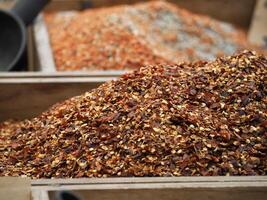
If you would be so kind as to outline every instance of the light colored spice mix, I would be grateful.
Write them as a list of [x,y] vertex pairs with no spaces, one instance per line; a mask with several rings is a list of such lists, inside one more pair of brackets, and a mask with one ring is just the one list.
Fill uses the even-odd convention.
[[19,122],[3,122],[0,126],[0,176],[27,176],[33,178],[68,177],[150,176],[174,176],[241,175],[266,175],[267,165],[267,58],[248,51],[238,55],[219,58],[213,62],[199,62],[192,64],[183,64],[171,66],[153,66],[142,68],[138,71],[126,74],[116,81],[107,82],[96,89],[53,106],[50,110],[35,118]]
[[245,34],[229,24],[215,20],[205,16],[193,14],[170,3],[159,1],[151,1],[153,2],[142,3],[134,5],[124,5],[107,8],[91,9],[84,11],[65,15],[61,13],[47,14],[45,18],[47,24],[56,66],[58,71],[71,70],[85,70],[110,69],[114,70],[129,69],[135,69],[148,64],[179,63],[183,61],[210,60],[223,55],[231,55],[241,49],[250,49],[250,45],[246,41]]

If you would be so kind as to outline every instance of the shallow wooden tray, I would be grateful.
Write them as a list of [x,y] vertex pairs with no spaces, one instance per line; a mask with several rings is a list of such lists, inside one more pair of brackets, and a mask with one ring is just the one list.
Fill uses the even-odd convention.
[[[211,1],[207,0],[195,0],[193,4],[189,1],[183,0],[170,0],[170,2],[174,3],[181,7],[181,8],[185,8],[193,12],[201,14],[208,15],[216,19],[234,24],[239,27],[241,27],[244,31],[248,31],[253,12],[256,2],[255,0],[240,0],[236,1],[224,0],[215,0]],[[36,59],[39,64],[39,70],[43,72],[57,72],[55,64],[47,28],[42,15],[40,15],[35,22],[33,29],[34,41],[37,57]],[[105,0],[81,0],[77,1],[65,0],[54,0],[50,5],[47,10],[50,11],[57,11],[61,13],[67,14],[71,14],[76,11],[85,8],[84,5],[90,5],[91,7],[95,7],[112,6],[120,4],[129,4],[134,3],[141,2],[141,0],[117,0],[113,1]],[[126,72],[128,70],[97,70],[93,72],[88,70],[89,73],[100,74],[104,74],[112,76],[118,76]],[[253,41],[255,37],[249,37],[250,41]],[[223,9],[218,10],[218,7],[223,7]],[[258,28],[256,33],[259,33]],[[251,32],[254,30],[250,30]]]

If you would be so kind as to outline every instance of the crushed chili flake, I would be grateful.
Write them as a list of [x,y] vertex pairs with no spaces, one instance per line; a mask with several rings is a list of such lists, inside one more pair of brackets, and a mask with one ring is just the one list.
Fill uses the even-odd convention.
[[267,169],[267,86],[267,58],[248,51],[229,57],[222,57],[213,62],[205,62],[201,61],[191,64],[184,63],[179,65],[167,66],[151,66],[142,68],[138,71],[126,74],[116,81],[107,82],[96,89],[53,106],[50,110],[35,118],[19,122],[6,121],[0,124],[0,176],[27,176],[32,178],[71,177],[155,176],[197,176],[238,175],[266,175]]
[[67,13],[51,13],[45,15],[45,19],[48,29],[57,70],[61,71],[68,70],[94,70],[101,69],[108,70],[135,69],[148,64],[179,63],[183,61],[212,60],[219,56],[226,55],[231,55],[242,49],[255,49],[246,42],[246,34],[230,24],[218,21],[209,17],[195,14],[180,8],[170,3],[159,1],[152,1],[147,3],[141,3],[134,5],[125,5],[106,8],[94,9],[69,14]]

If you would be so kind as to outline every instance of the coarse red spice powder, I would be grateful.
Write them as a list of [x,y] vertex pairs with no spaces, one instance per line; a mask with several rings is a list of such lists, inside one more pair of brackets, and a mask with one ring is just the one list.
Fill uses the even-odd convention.
[[45,20],[47,25],[57,70],[61,71],[70,70],[113,70],[136,69],[142,66],[160,64],[175,64],[184,61],[212,60],[219,56],[226,55],[231,55],[242,49],[256,49],[248,44],[244,32],[240,31],[235,27],[227,23],[221,22],[206,16],[197,15],[166,2],[158,1],[152,1],[147,3],[142,3],[134,5],[125,5],[106,8],[94,9],[87,10],[70,14],[54,13],[45,15]]
[[166,176],[206,176],[229,175],[266,175],[267,169],[267,99],[266,94],[267,58],[245,50],[243,53],[229,57],[222,57],[213,62],[198,62],[190,64],[155,66],[144,67],[137,71],[123,75],[119,80],[105,83],[98,88],[79,96],[70,99],[56,105],[36,118],[19,122],[9,121],[0,124],[0,176],[25,176],[33,178],[93,177]]

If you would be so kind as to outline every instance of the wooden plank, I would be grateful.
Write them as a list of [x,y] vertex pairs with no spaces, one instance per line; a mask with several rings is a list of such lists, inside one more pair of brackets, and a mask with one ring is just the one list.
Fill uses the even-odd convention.
[[48,191],[44,190],[40,190],[34,189],[31,191],[31,194],[32,200],[49,200],[49,198]]
[[32,26],[28,28],[27,31],[28,35],[27,48],[28,66],[28,71],[34,71],[34,57],[35,51],[34,53],[33,37],[33,33]]
[[46,110],[51,106],[56,103],[60,102],[66,99],[74,96],[79,95],[94,88],[107,81],[114,79],[115,78],[111,78],[75,77],[64,78],[56,77],[48,77],[46,78],[5,78],[7,79],[0,78],[0,122],[5,120],[12,119],[20,119],[31,118],[41,113]]
[[34,78],[45,78],[60,77],[64,78],[73,77],[79,78],[77,77],[112,77],[110,78],[118,77],[122,74],[129,72],[130,71],[122,70],[110,70],[110,73],[106,73],[106,71],[102,71],[104,70],[100,71],[85,71],[87,72],[80,71],[76,71],[70,72],[72,71],[60,72],[51,73],[49,72],[6,72],[0,73],[0,80],[3,79],[17,78],[21,79]]
[[19,84],[37,84],[35,85],[42,84],[46,84],[50,83],[54,84],[61,83],[67,84],[74,83],[90,83],[88,84],[97,83],[103,83],[107,81],[114,80],[114,78],[108,78],[90,77],[62,77],[64,78],[58,77],[49,77],[45,78],[21,78],[23,79],[15,78],[0,79],[0,84],[10,84],[14,85]]
[[211,177],[212,176],[208,177],[142,177],[120,178],[93,178],[59,179],[44,179],[32,180],[31,184],[34,186],[60,185],[80,185],[89,184],[87,185],[94,184],[130,184],[153,183],[188,183],[193,182],[191,183],[202,182],[210,182],[208,183],[217,182],[224,182],[222,183],[231,182],[240,182],[238,183],[247,182],[262,182],[267,183],[267,176],[215,176]]
[[261,177],[257,177],[180,177],[144,178],[116,178],[94,179],[63,179],[59,180],[55,179],[45,183],[48,185],[43,184],[45,180],[32,180],[32,191],[47,191],[49,199],[53,200],[57,191],[66,190],[74,192],[75,194],[83,199],[92,199],[96,200],[105,199],[117,200],[124,199],[137,199],[141,200],[150,199],[161,200],[159,199],[174,200],[191,200],[195,199],[204,200],[215,200],[239,200],[244,199],[263,200],[267,194],[267,179],[265,176]]
[[85,0],[53,0],[46,8],[45,10],[48,11],[53,11],[58,10],[56,11],[73,10],[80,10],[83,2],[87,1]]
[[44,72],[56,72],[56,66],[54,60],[52,49],[50,45],[50,40],[48,34],[47,28],[44,22],[43,17],[42,15],[39,15],[35,21],[33,29],[34,29],[34,36],[35,44],[37,48],[37,54],[39,61],[40,66],[40,70]]
[[0,199],[7,200],[30,200],[30,196],[31,186],[30,180],[26,178],[10,177],[0,177]]
[[144,184],[146,183],[126,184],[114,184],[110,183],[104,184],[94,184],[72,185],[61,185],[39,186],[33,186],[34,189],[51,191],[66,190],[114,190],[118,189],[123,190],[131,190],[136,189],[134,190],[151,189],[161,189],[165,188],[172,189],[195,189],[199,188],[204,189],[222,189],[229,188],[229,189],[233,188],[246,189],[250,188],[251,189],[255,189],[259,188],[260,190],[265,188],[265,194],[267,194],[267,185],[265,181],[265,183],[259,182],[252,183],[250,182],[241,182],[243,183],[235,182],[229,182],[225,183],[215,182],[210,183],[210,182],[184,182],[180,183],[150,183]]
[[254,15],[252,21],[249,33],[249,38],[248,36],[249,41],[257,45],[267,48],[267,0],[258,0],[257,5],[255,9]]

